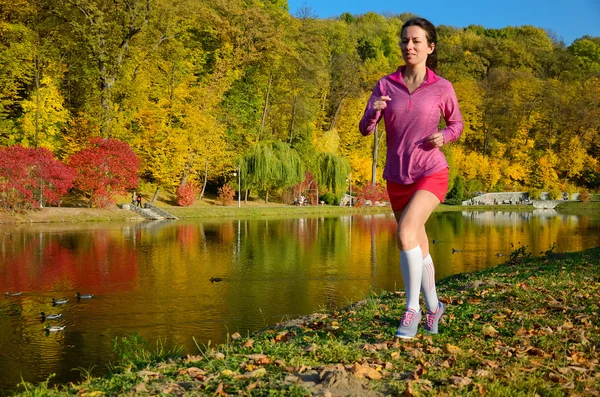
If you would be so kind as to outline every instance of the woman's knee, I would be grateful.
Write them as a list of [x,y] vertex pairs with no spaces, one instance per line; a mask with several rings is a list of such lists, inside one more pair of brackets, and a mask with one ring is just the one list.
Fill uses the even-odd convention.
[[419,237],[418,229],[407,227],[403,227],[400,223],[398,230],[398,245],[401,250],[408,250],[413,248],[419,245],[418,237]]

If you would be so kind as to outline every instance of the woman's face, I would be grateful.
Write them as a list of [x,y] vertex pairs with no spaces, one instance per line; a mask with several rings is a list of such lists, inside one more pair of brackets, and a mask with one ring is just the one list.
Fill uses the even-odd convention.
[[428,55],[432,53],[435,47],[435,43],[428,44],[426,33],[424,29],[418,26],[407,26],[402,33],[401,42],[401,49],[403,58],[407,65],[415,66],[426,62]]

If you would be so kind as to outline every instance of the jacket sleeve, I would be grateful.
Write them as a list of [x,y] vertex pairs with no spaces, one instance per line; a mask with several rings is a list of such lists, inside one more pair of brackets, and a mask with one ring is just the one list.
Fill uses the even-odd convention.
[[446,128],[440,131],[444,137],[444,144],[456,141],[462,133],[464,127],[456,94],[451,84],[450,84],[445,97],[442,102],[442,114],[446,124]]
[[380,87],[381,81],[377,83],[377,84],[373,90],[365,109],[363,116],[359,123],[359,129],[362,135],[367,136],[371,134],[374,130],[378,122],[382,115],[382,110],[377,111],[373,108],[373,104],[378,98],[382,96],[381,88]]

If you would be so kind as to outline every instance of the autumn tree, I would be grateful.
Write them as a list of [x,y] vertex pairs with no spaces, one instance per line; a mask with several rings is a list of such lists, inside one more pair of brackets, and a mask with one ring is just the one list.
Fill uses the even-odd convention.
[[56,159],[47,148],[26,148],[19,145],[10,147],[0,147],[0,207],[5,210],[10,209],[21,210],[25,209],[40,208],[47,204],[56,204],[67,192],[72,187],[76,172]]
[[117,194],[124,194],[127,190],[135,188],[138,183],[138,176],[139,160],[128,144],[117,140],[98,138],[91,138],[88,147],[72,155],[68,160],[68,164],[76,171],[75,188],[89,199],[90,206],[103,208],[112,203],[112,195]]

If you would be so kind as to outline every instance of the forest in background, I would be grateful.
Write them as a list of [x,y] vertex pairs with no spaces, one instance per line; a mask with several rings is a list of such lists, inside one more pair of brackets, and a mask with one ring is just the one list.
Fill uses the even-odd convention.
[[[337,18],[319,19],[306,7],[291,15],[286,0],[0,0],[0,147],[20,146],[46,148],[60,161],[84,150],[92,138],[108,138],[128,143],[140,160],[141,188],[159,186],[173,192],[184,185],[219,187],[226,182],[236,184],[233,174],[240,166],[243,187],[262,194],[277,193],[313,175],[323,190],[341,194],[349,177],[357,188],[371,183],[374,138],[363,138],[356,128],[376,80],[394,71],[403,63],[399,46],[399,28],[412,14],[342,14]],[[567,46],[550,32],[531,26],[487,29],[481,26],[456,27],[438,26],[439,74],[454,83],[466,127],[460,140],[444,148],[453,176],[459,175],[468,192],[518,190],[598,191],[600,184],[600,37],[583,36]],[[385,159],[384,123],[379,124],[377,179],[379,183]]]

